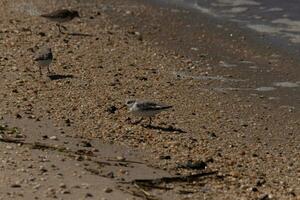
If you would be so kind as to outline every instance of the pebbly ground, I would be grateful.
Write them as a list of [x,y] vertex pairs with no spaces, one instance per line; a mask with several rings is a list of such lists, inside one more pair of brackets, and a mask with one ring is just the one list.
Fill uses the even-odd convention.
[[[186,55],[181,49],[187,48],[185,42],[173,43],[167,41],[177,41],[177,36],[171,29],[185,22],[173,21],[171,16],[174,11],[133,1],[118,2],[101,0],[80,2],[66,1],[5,1],[1,1],[0,62],[1,79],[0,86],[0,114],[3,118],[0,122],[8,128],[18,127],[26,142],[33,144],[38,141],[51,145],[60,145],[73,150],[67,154],[61,154],[58,148],[34,149],[27,145],[0,143],[2,167],[0,191],[4,198],[32,199],[32,193],[37,199],[53,198],[70,199],[76,196],[85,199],[136,199],[140,198],[173,199],[299,199],[299,112],[288,104],[272,101],[266,96],[253,92],[249,95],[227,91],[217,91],[211,88],[228,86],[228,81],[235,85],[252,85],[239,79],[245,79],[236,72],[217,71],[213,66],[220,61],[220,57],[214,56],[213,52],[235,59],[239,56],[247,61],[256,62],[259,66],[270,58],[262,56],[257,60],[254,59],[256,52],[265,52],[258,46],[248,46],[238,40],[232,41],[218,36],[207,26],[203,26],[200,32],[204,41],[223,40],[224,47],[218,50],[208,42],[203,42],[200,55]],[[160,114],[154,121],[151,127],[130,124],[129,121],[134,118],[122,107],[126,99],[134,97],[157,100],[174,106],[173,110]],[[201,171],[182,167],[188,162],[194,163],[201,161],[207,165],[204,171],[216,171],[218,175],[189,181],[160,184],[158,188],[149,187],[141,188],[131,184],[119,183],[128,176],[132,179],[187,175]],[[82,17],[66,24],[70,32],[87,34],[60,35],[55,25],[37,15],[60,7],[70,7],[78,10]],[[51,46],[55,57],[52,67],[53,72],[52,76],[39,76],[38,69],[32,59],[36,51],[43,45]],[[88,157],[95,154],[97,159],[110,164],[99,167]],[[142,163],[141,177],[138,173],[141,164],[127,162],[127,166],[121,166],[124,158]],[[92,147],[81,146],[83,140],[91,143]],[[83,160],[77,154],[84,148]],[[118,160],[116,165],[111,163],[111,159]],[[130,155],[125,152],[140,152]],[[117,175],[112,177],[110,171]],[[184,11],[183,15],[190,15]]]

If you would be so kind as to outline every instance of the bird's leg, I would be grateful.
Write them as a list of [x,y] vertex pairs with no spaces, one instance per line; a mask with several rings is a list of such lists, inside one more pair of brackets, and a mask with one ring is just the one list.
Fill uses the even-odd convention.
[[63,31],[62,33],[61,26],[60,24],[56,24],[56,25],[58,28],[60,33],[63,34],[65,33]]
[[42,75],[42,71],[41,66],[39,66],[39,71],[41,77]]
[[62,25],[60,25],[61,27],[62,28],[66,31],[68,31],[66,27]]
[[50,65],[47,66],[48,74],[52,73],[51,72],[50,69]]
[[143,119],[143,116],[140,120],[134,122],[130,122],[135,125],[140,123]]
[[152,118],[150,116],[149,118],[149,122],[148,127],[150,127],[152,122]]

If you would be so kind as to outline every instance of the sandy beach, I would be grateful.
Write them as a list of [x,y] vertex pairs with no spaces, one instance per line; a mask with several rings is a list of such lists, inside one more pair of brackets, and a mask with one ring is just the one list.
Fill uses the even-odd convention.
[[[145,1],[125,0],[121,2],[112,0],[62,1],[17,0],[13,1],[3,0],[0,4],[0,80],[0,146],[1,152],[0,199],[206,199],[300,199],[300,115],[296,92],[285,90],[282,83],[275,80],[289,80],[296,85],[299,72],[299,61],[292,53],[274,47],[261,37],[240,29],[233,24],[212,20],[207,16],[182,8]],[[172,105],[172,109],[155,116],[152,126],[130,124],[130,120],[138,120],[123,107],[125,100],[130,98],[148,99]],[[64,24],[71,34],[60,34],[54,23],[38,16],[60,8],[71,8],[77,10],[81,17]],[[38,67],[33,59],[38,49],[46,45],[52,48],[54,59],[51,66],[52,74],[40,76]]]

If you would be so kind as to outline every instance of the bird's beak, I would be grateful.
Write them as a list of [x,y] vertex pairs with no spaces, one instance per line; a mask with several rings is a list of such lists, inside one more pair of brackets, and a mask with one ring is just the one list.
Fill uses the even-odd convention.
[[126,107],[126,105],[124,105],[119,108],[122,109]]

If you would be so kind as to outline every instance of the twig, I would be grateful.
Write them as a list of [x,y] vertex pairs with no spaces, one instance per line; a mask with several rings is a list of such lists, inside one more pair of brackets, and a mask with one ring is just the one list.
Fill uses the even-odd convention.
[[24,140],[11,138],[3,135],[0,135],[0,141],[2,142],[11,143],[20,144],[24,144]]
[[108,158],[107,161],[116,162],[132,163],[139,164],[143,164],[145,163],[137,161],[125,160],[111,159]]
[[157,198],[146,191],[139,186],[140,185],[135,184],[134,185],[138,190],[142,192],[143,196],[144,197],[148,200],[153,200],[157,199]]
[[90,37],[94,36],[92,34],[80,33],[74,32],[72,33],[65,33],[68,35],[75,36],[79,36]]
[[204,172],[191,175],[182,176],[166,177],[159,178],[155,179],[136,179],[132,181],[131,182],[131,183],[136,184],[144,185],[145,184],[146,186],[157,185],[163,183],[181,182],[186,182],[197,179],[198,178],[206,176],[214,175],[218,172],[216,171],[212,171],[210,172]]

